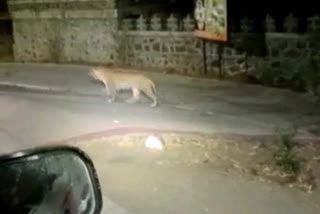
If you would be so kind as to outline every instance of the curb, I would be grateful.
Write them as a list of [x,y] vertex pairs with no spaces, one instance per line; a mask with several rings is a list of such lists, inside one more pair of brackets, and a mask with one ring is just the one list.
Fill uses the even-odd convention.
[[200,134],[205,135],[209,133],[194,132],[186,131],[170,130],[162,129],[142,128],[136,128],[124,127],[122,128],[118,128],[110,129],[94,132],[84,134],[64,139],[54,141],[50,141],[46,143],[49,144],[76,144],[87,141],[99,139],[106,137],[110,137],[119,135],[123,135],[135,133],[156,134],[174,133],[179,134]]
[[[124,135],[137,133],[153,135],[170,134],[181,134],[207,136],[222,138],[229,139],[227,138],[235,139],[240,138],[253,139],[253,138],[257,139],[261,139],[268,138],[273,139],[275,135],[244,135],[240,134],[220,133],[210,133],[194,131],[171,130],[165,129],[141,128],[121,127],[123,128],[118,128],[110,129],[94,132],[84,134],[72,137],[59,140],[49,141],[44,145],[61,144],[70,144],[75,145],[80,144],[83,142],[102,139],[106,137],[110,137],[120,135]],[[313,137],[299,136],[295,138],[297,140],[309,142],[314,142],[320,146],[320,137]]]
[[96,94],[91,94],[78,92],[70,89],[59,88],[43,86],[21,83],[14,83],[10,82],[0,81],[0,91],[4,91],[23,92],[30,92],[46,94],[65,95],[79,96],[82,97],[101,97],[104,95]]

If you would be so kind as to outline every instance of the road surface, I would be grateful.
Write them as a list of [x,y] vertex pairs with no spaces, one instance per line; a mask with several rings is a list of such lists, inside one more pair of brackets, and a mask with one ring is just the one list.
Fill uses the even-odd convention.
[[[55,81],[67,79],[62,83],[69,87],[82,90],[81,96],[47,94],[1,90],[0,95],[0,126],[1,152],[4,153],[45,144],[50,141],[56,141],[84,134],[123,127],[136,128],[146,128],[232,134],[255,135],[273,134],[276,128],[288,126],[294,124],[298,126],[300,137],[319,137],[320,115],[318,104],[313,102],[311,97],[301,94],[296,94],[288,91],[221,81],[211,81],[185,77],[150,74],[154,78],[163,101],[158,108],[150,108],[146,99],[139,104],[128,105],[120,101],[110,105],[103,96],[101,85],[91,83],[84,74],[81,81],[71,81],[74,76],[59,67],[53,66],[48,69],[49,75],[36,73],[37,78],[16,70],[12,67],[9,68],[17,73],[18,79],[11,78],[8,73],[2,75],[1,80],[8,82],[13,81],[17,83],[34,83],[35,79],[41,82],[44,87]],[[319,213],[319,208],[311,201],[306,200],[304,195],[272,186],[256,184],[246,180],[220,175],[205,167],[197,167],[179,166],[168,168],[152,165],[152,161],[138,164],[117,152],[114,157],[110,156],[106,163],[109,167],[104,173],[110,176],[103,180],[105,201],[112,213],[118,214],[177,213],[205,213],[232,214],[236,212],[245,214],[266,213]],[[132,160],[138,160],[140,154],[132,153]],[[29,71],[36,71],[38,67],[29,67]],[[56,77],[52,70],[64,75]],[[0,67],[0,71],[7,72],[6,67]],[[136,187],[146,185],[141,190]]]
[[263,134],[273,134],[276,128],[296,123],[301,129],[320,124],[320,117],[310,108],[302,108],[297,105],[304,105],[300,103],[285,106],[281,101],[281,97],[271,97],[265,100],[265,104],[259,102],[264,97],[259,97],[255,100],[245,103],[245,99],[236,98],[232,100],[227,97],[220,97],[208,99],[203,97],[207,102],[192,101],[192,94],[187,92],[185,98],[189,94],[191,101],[181,102],[183,104],[164,104],[156,108],[150,108],[147,103],[129,105],[121,102],[110,104],[102,97],[85,97],[54,95],[32,93],[0,92],[0,135],[2,152],[27,147],[74,136],[108,129],[126,127],[136,127],[172,130],[196,131],[203,132],[258,135]]

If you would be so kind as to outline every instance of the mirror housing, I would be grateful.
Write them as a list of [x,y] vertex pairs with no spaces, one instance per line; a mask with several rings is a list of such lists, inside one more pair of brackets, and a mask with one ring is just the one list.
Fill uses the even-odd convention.
[[39,214],[50,213],[54,214],[73,213],[85,213],[100,214],[102,207],[102,196],[98,177],[93,163],[87,154],[78,148],[69,146],[51,146],[49,147],[39,147],[31,149],[0,156],[0,197],[1,211],[4,213],[22,213]]

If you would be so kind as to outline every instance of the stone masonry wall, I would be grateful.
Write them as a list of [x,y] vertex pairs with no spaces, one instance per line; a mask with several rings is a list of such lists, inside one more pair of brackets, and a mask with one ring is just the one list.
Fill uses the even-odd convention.
[[110,23],[100,19],[71,19],[65,20],[54,19],[50,20],[21,20],[14,22],[14,36],[15,42],[14,46],[15,56],[16,61],[33,62],[91,62],[89,63],[109,61],[112,62],[117,58],[114,51],[116,42],[115,39],[110,32]]
[[15,1],[11,0],[8,5],[13,20],[14,48],[15,61],[32,62],[114,62],[118,58],[116,55],[116,42],[113,34],[117,25],[117,14],[115,8],[115,0],[109,0],[101,1],[91,0],[73,1],[69,0],[53,2],[49,0],[35,1],[30,0],[24,1]]
[[201,45],[200,41],[197,41],[190,33],[174,32],[159,32],[156,34],[153,32],[136,32],[119,33],[118,39],[119,47],[121,47],[120,58],[120,63],[126,65],[137,67],[158,68],[172,68],[184,73],[196,73],[201,71],[203,62],[202,63]]
[[[320,60],[320,40],[310,37],[319,34],[319,28],[313,21],[318,17],[311,17],[308,27],[308,32],[298,34],[294,32],[296,21],[290,14],[284,21],[284,26],[285,32],[275,32],[272,20],[270,16],[267,17],[266,33],[258,33],[250,32],[250,21],[246,20],[241,21],[240,32],[230,34],[230,42],[220,46],[216,43],[212,42],[207,42],[207,67],[208,73],[216,76],[221,65],[222,73],[227,76],[234,76],[243,73],[250,73],[254,76],[260,77],[259,68],[270,69],[280,73],[282,69],[287,69],[289,63],[292,69],[303,60],[312,57]],[[180,21],[171,15],[167,20],[161,20],[159,17],[155,16],[148,20],[142,17],[134,20],[125,19],[120,22],[120,29],[118,32],[117,41],[122,53],[119,61],[124,64],[136,67],[161,68],[169,68],[185,74],[200,74],[203,70],[203,59],[202,40],[195,38],[192,34],[194,24],[189,15]],[[221,49],[221,56],[219,59],[219,46]]]
[[[35,1],[31,0],[21,1],[10,0],[8,5],[13,21],[15,61],[34,62],[77,62],[127,65],[135,67],[148,68],[174,69],[178,72],[186,74],[200,74],[203,70],[202,41],[192,35],[195,23],[191,15],[177,19],[173,14],[165,19],[155,15],[147,19],[143,17],[136,19],[118,19],[115,0],[82,0],[76,1],[70,0],[58,1],[54,3],[50,0]],[[221,64],[223,73],[227,76],[233,76],[244,73],[252,73],[256,76],[260,75],[259,67],[269,68],[276,72],[281,72],[283,64],[292,64],[292,68],[303,59],[312,56],[320,58],[320,40],[311,39],[308,35],[319,34],[319,17],[309,17],[307,32],[298,35],[295,31],[298,21],[290,14],[284,21],[283,26],[284,32],[275,32],[275,21],[268,15],[266,19],[266,34],[255,34],[250,25],[252,21],[245,19],[240,21],[240,32],[230,34],[230,42],[222,46],[222,55],[219,62],[218,45],[211,42],[207,42],[208,73],[216,75]],[[260,53],[264,46],[266,50],[265,54]]]
[[267,51],[268,55],[259,63],[263,63],[265,66],[277,69],[281,67],[281,65],[288,64],[293,64],[291,65],[298,64],[302,60],[310,57],[320,60],[320,40],[313,39],[313,38],[306,34],[302,35],[293,34],[285,33],[271,33],[266,35],[266,41]]
[[[187,74],[200,74],[203,70],[203,64],[202,41],[193,37],[192,33],[184,32],[153,32],[143,31],[135,32],[120,32],[117,41],[123,53],[120,55],[120,62],[123,64],[138,67],[175,69],[176,71]],[[310,56],[316,57],[320,60],[320,41],[315,41],[309,40],[307,36],[299,36],[295,34],[273,33],[265,34],[266,56],[248,56],[246,62],[245,53],[239,49],[234,47],[233,43],[224,45],[222,53],[222,70],[225,75],[232,76],[246,71],[247,65],[247,71],[251,71],[258,66],[263,66],[271,68],[278,69],[284,64],[294,64],[299,63],[299,60],[306,58]],[[218,74],[219,66],[218,44],[207,42],[207,65],[208,73]],[[242,34],[233,34],[231,37],[235,40]]]

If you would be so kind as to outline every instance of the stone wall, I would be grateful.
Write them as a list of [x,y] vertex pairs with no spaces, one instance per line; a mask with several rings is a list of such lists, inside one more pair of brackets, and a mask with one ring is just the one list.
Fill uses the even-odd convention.
[[[132,19],[119,19],[116,7],[115,0],[81,0],[76,1],[70,0],[58,1],[54,3],[50,0],[35,1],[31,0],[21,1],[10,0],[8,5],[13,19],[15,61],[34,62],[76,62],[126,65],[135,67],[150,68],[173,69],[177,72],[186,74],[199,75],[204,69],[203,64],[202,41],[196,38],[192,34],[195,24],[191,15],[180,17],[173,14],[166,18],[155,14],[151,17],[143,17]],[[294,69],[299,62],[311,56],[319,60],[320,54],[320,39],[310,38],[310,35],[319,35],[320,30],[319,23],[320,18],[316,16],[304,21],[308,23],[306,31],[297,33],[299,20],[289,14],[283,21],[283,27],[275,26],[276,21],[268,15],[265,21],[265,33],[255,34],[252,20],[242,19],[239,26],[231,29],[239,29],[239,32],[230,33],[230,40],[228,44],[220,45],[207,41],[207,63],[208,73],[215,76],[221,67],[224,76],[236,76],[243,73],[250,74],[258,79],[268,71],[271,75],[278,75],[289,71],[288,64]],[[276,32],[276,29],[283,29],[283,32]]]
[[271,86],[291,88],[295,90],[302,91],[306,90],[312,94],[316,94],[320,97],[320,41],[319,34],[307,34],[301,35],[289,33],[271,33],[266,36],[267,53],[267,57],[260,58],[252,57],[251,62],[254,66],[252,70],[246,73],[256,79],[260,83]]
[[14,22],[14,36],[15,42],[14,46],[15,58],[18,61],[31,62],[29,61],[38,62],[101,62],[108,61],[113,62],[116,58],[114,50],[116,42],[115,39],[110,31],[111,25],[110,23],[101,19],[71,19],[63,20],[59,19],[45,20],[33,20],[20,20]]
[[[219,57],[218,44],[210,42],[206,42],[207,56],[207,67],[208,73],[214,76],[218,75],[220,63],[224,75],[231,76],[246,72],[255,72],[257,67],[263,67],[277,70],[281,69],[282,65],[292,64],[293,66],[302,60],[311,56],[316,57],[320,60],[320,41],[315,41],[311,39],[306,35],[300,35],[288,33],[269,33],[265,34],[263,39],[257,41],[264,44],[256,44],[257,47],[264,45],[266,49],[265,53],[254,53],[248,56],[243,49],[238,47],[243,34],[239,33],[234,33],[230,37],[233,41],[222,46],[221,62],[219,62]],[[119,56],[122,64],[138,67],[157,68],[164,68],[173,69],[181,73],[195,75],[203,72],[203,45],[202,41],[194,37],[191,32],[165,32],[161,31],[157,32],[143,31],[123,31],[119,33],[117,41],[122,51]],[[259,75],[259,73],[253,75]]]
[[157,33],[145,31],[141,31],[139,32],[119,32],[118,41],[120,49],[120,63],[126,65],[137,67],[158,68],[173,68],[184,73],[196,73],[200,71],[202,64],[201,45],[200,41],[195,40],[191,33],[185,32],[159,32]]
[[299,64],[303,59],[310,58],[314,58],[320,60],[320,41],[307,34],[300,35],[291,33],[270,33],[266,35],[266,41],[267,51],[268,55],[261,59],[260,63],[263,63],[264,66],[276,69],[280,69],[282,65],[292,64],[291,65]]
[[113,33],[116,29],[117,23],[117,13],[115,9],[115,0],[102,1],[90,0],[73,1],[69,0],[53,2],[49,0],[35,1],[30,0],[24,1],[15,1],[11,0],[8,5],[13,20],[14,48],[15,61],[32,62],[113,62],[117,61],[116,50],[116,41]]
[[[206,46],[207,65],[208,75],[213,76],[217,76],[221,75],[232,78],[245,77],[245,80],[251,80],[268,85],[280,87],[292,87],[299,90],[310,90],[310,93],[315,93],[314,90],[320,90],[320,34],[319,29],[312,21],[308,27],[308,31],[303,33],[298,33],[294,32],[295,26],[286,19],[284,25],[285,32],[276,32],[274,27],[270,21],[270,16],[268,20],[265,33],[254,33],[249,24],[253,22],[246,20],[243,21],[240,28],[242,32],[230,33],[230,41],[226,44],[219,44],[207,41]],[[199,75],[204,71],[203,52],[203,44],[201,40],[194,37],[192,33],[194,21],[188,16],[178,21],[173,15],[163,21],[159,17],[155,16],[148,20],[143,17],[135,20],[125,19],[120,24],[117,39],[119,50],[119,61],[121,65],[145,68],[158,68],[174,70],[175,72],[192,75]],[[289,18],[294,21],[293,17],[290,14]],[[311,21],[317,18],[311,17]]]

